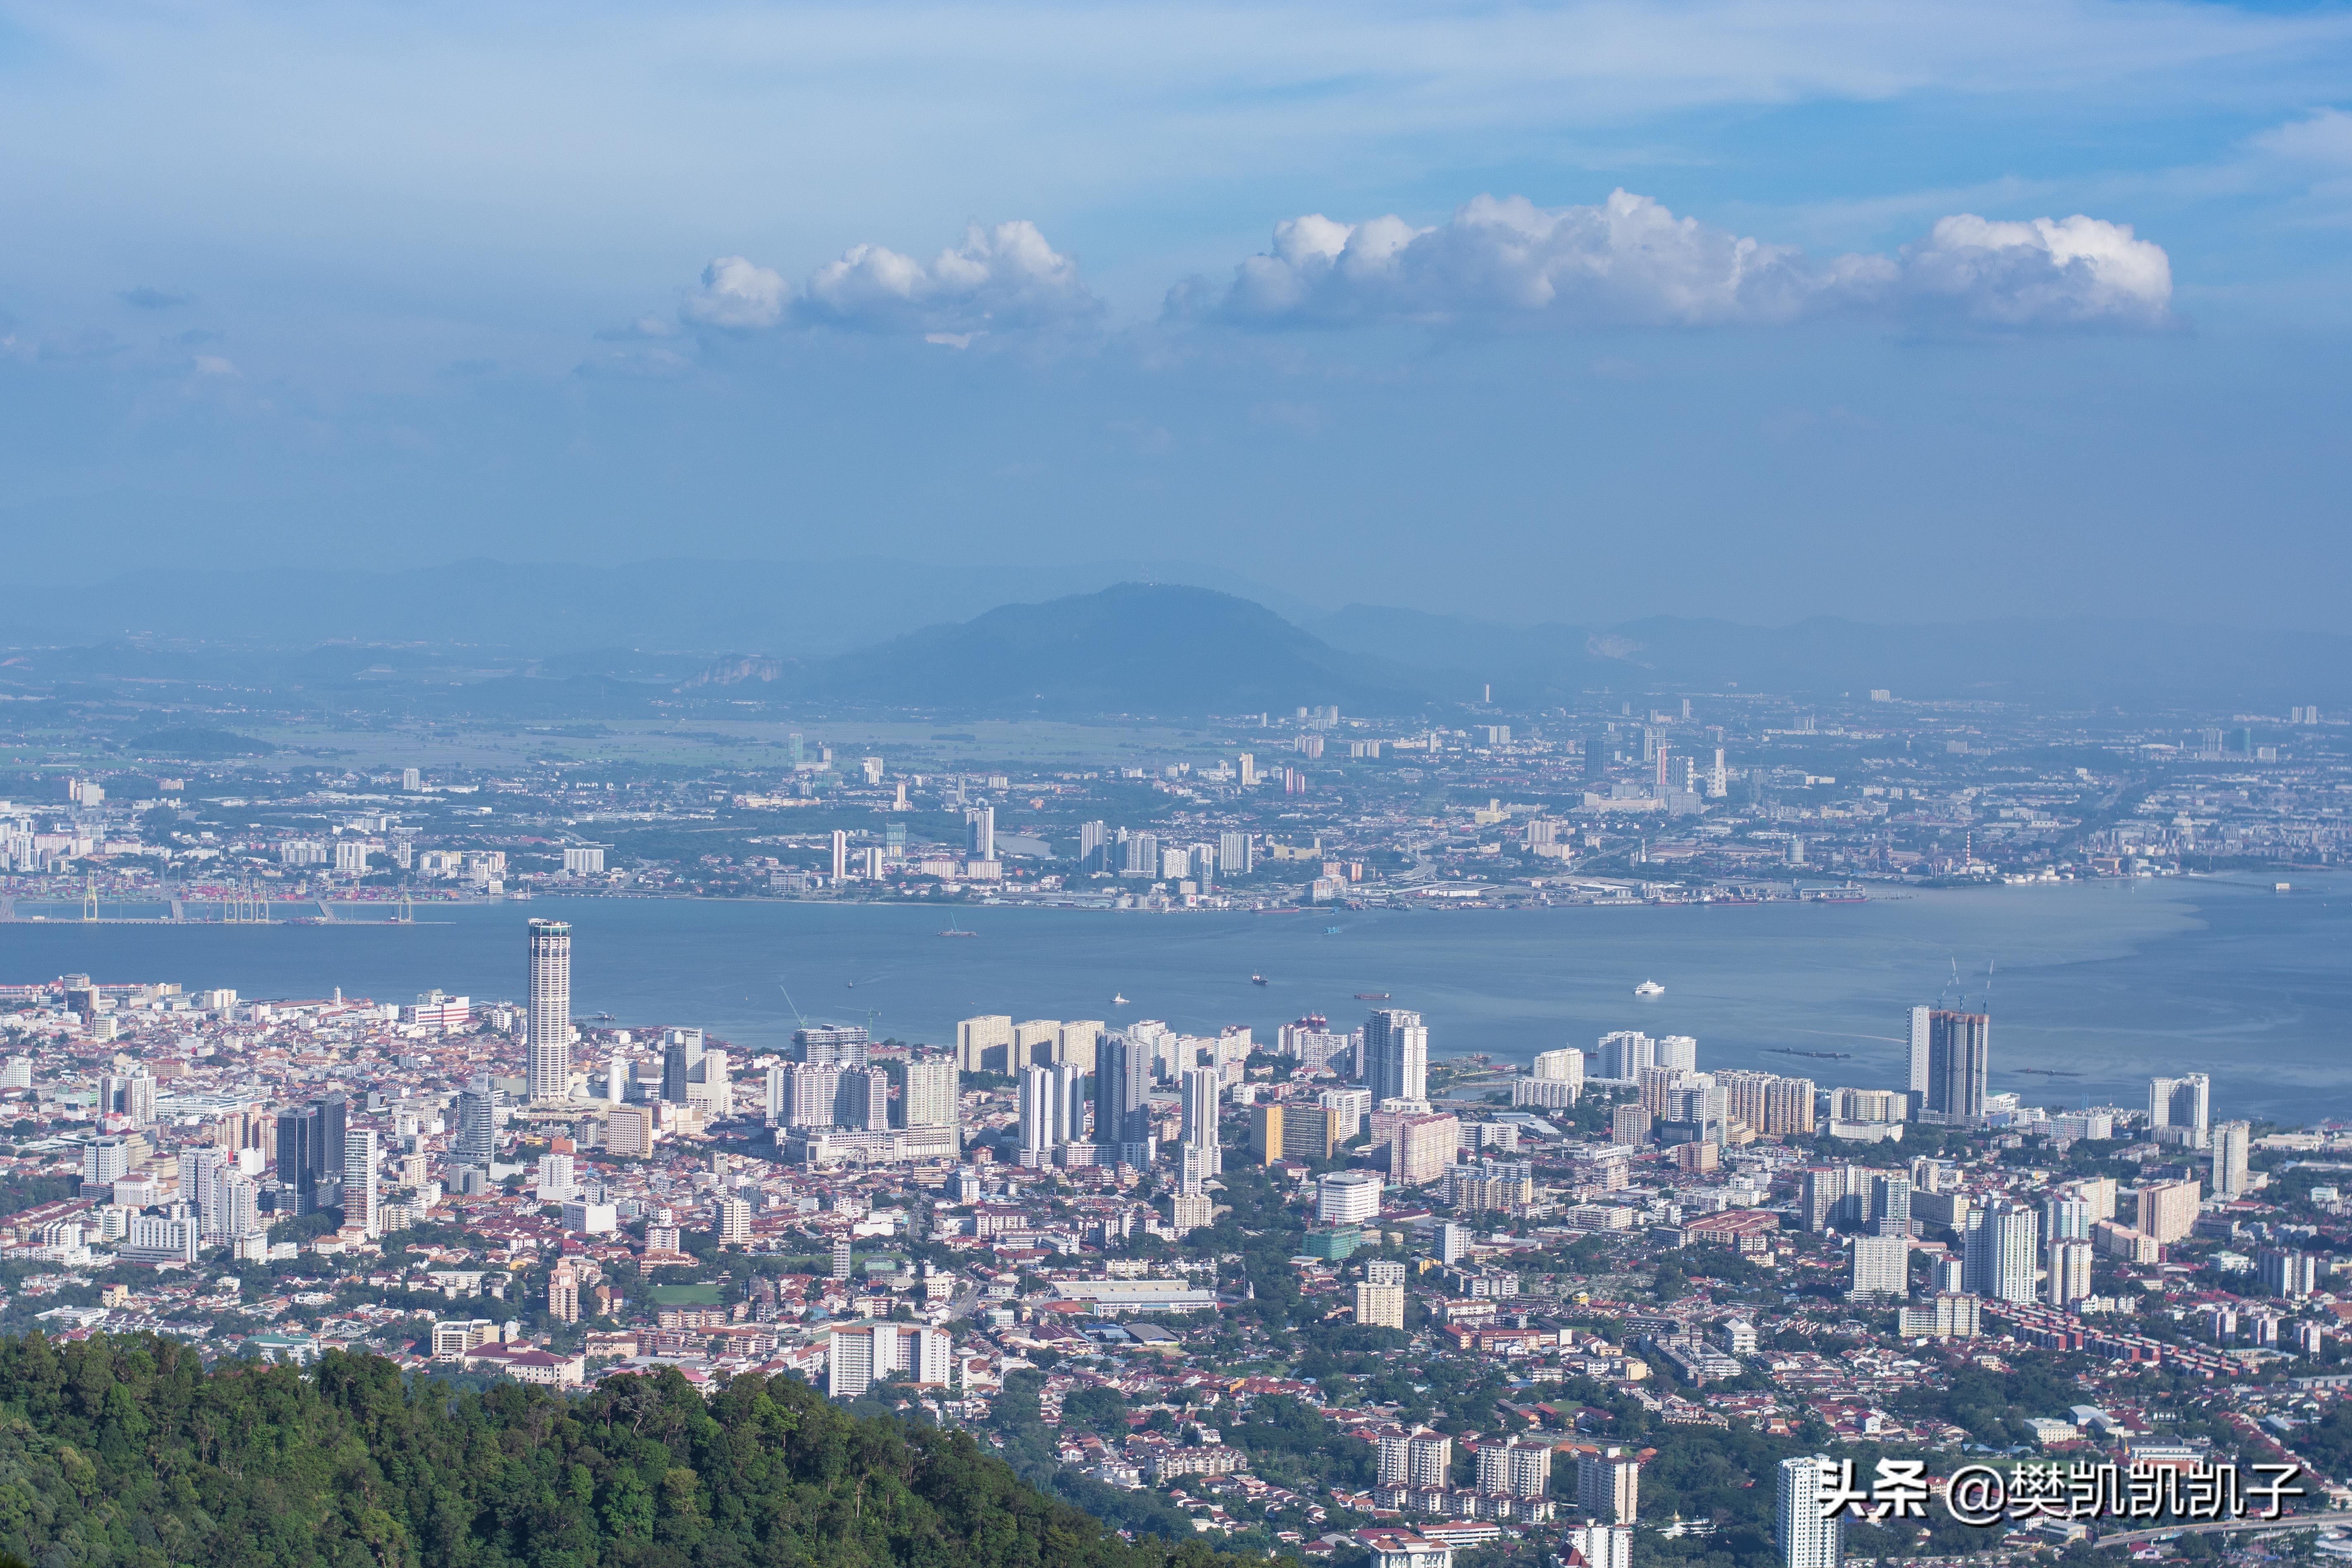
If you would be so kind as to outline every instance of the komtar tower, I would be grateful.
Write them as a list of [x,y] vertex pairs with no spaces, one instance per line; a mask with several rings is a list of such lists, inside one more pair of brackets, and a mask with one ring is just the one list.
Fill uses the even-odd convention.
[[570,991],[570,927],[567,922],[533,918],[529,928],[530,961],[526,1043],[528,1053],[527,1086],[530,1102],[536,1104],[560,1102],[570,1097],[572,1029]]

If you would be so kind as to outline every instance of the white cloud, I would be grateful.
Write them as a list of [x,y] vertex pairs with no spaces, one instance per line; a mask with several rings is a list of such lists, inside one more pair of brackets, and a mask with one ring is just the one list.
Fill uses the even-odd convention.
[[703,325],[738,331],[773,327],[782,321],[792,300],[792,286],[782,275],[739,256],[717,258],[703,269],[699,287],[688,292],[681,311],[688,320]]
[[1972,323],[2007,327],[2055,326],[2162,326],[2168,321],[2172,283],[2168,257],[2161,247],[2136,237],[2130,227],[2081,216],[2005,223],[1961,214],[1937,220],[1927,238],[1904,248],[1901,262],[1905,294],[1916,304],[1952,307]]
[[2334,165],[2352,164],[2352,114],[2329,107],[2301,120],[2274,128],[2254,138],[2254,145],[2263,152],[2292,162]]
[[1034,223],[1019,220],[990,226],[970,224],[961,245],[945,248],[927,263],[876,244],[860,244],[814,271],[797,291],[781,274],[739,257],[717,258],[705,269],[700,288],[688,292],[682,314],[698,324],[737,330],[823,325],[859,331],[923,336],[927,342],[961,349],[988,333],[1060,327],[1087,321],[1101,313],[1101,301],[1083,284],[1074,260],[1054,250]]
[[1653,199],[1618,190],[1602,205],[1542,209],[1521,197],[1476,197],[1443,225],[1419,229],[1392,216],[1349,226],[1316,214],[1277,225],[1270,251],[1243,261],[1222,295],[1192,282],[1171,291],[1168,312],[1266,326],[1414,321],[1685,326],[1780,323],[1828,313],[1926,314],[2000,328],[2161,325],[2168,319],[2172,280],[2165,251],[2123,226],[2087,217],[1995,223],[1969,214],[1938,220],[1928,237],[1892,256],[1848,255],[1824,259],[1675,216]]

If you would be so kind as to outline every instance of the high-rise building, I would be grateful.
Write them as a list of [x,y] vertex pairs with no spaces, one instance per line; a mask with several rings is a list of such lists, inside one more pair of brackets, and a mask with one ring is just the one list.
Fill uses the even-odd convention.
[[1657,1068],[1685,1072],[1696,1071],[1696,1042],[1695,1037],[1684,1036],[1665,1036],[1656,1042],[1654,1064]]
[[1614,1447],[1600,1454],[1580,1454],[1577,1466],[1577,1497],[1579,1509],[1601,1522],[1629,1526],[1637,1521],[1640,1465],[1638,1459]]
[[1872,1174],[1869,1194],[1869,1217],[1875,1234],[1882,1236],[1908,1236],[1912,1230],[1911,1199],[1914,1188],[1907,1175],[1889,1172]]
[[2180,1136],[2191,1148],[2204,1148],[2208,1144],[2210,1124],[2210,1086],[2209,1074],[2191,1073],[2177,1078],[2158,1078],[2151,1080],[2149,1097],[2149,1122],[2151,1129],[2173,1128],[2184,1130]]
[[1186,1147],[1207,1150],[1219,1148],[1218,1126],[1223,1084],[1223,1072],[1217,1068],[1193,1068],[1184,1069],[1181,1075],[1182,1116],[1181,1139]]
[[1011,1058],[1013,1020],[1009,1015],[977,1016],[961,1020],[958,1026],[958,1066],[964,1074],[987,1072],[1011,1075],[1015,1065]]
[[2288,1298],[2299,1298],[2311,1295],[2316,1289],[2318,1281],[2318,1259],[2311,1254],[2288,1249],[2266,1248],[2258,1255],[2258,1276],[2264,1293]]
[[1910,1008],[1908,1017],[1908,1089],[1924,1098],[1929,1088],[1931,1055],[1931,1020],[1934,1009],[1923,1004]]
[[341,1203],[344,1227],[362,1229],[369,1237],[382,1234],[382,1221],[378,1200],[377,1133],[371,1129],[348,1130],[342,1138]]
[[1390,1176],[1396,1185],[1419,1185],[1440,1179],[1453,1164],[1460,1147],[1461,1127],[1458,1119],[1451,1114],[1406,1115],[1397,1125],[1390,1147]]
[[2064,1240],[2089,1239],[2095,1217],[2091,1204],[2078,1194],[2068,1193],[2050,1197],[2043,1203],[2042,1229],[2045,1244],[2053,1245]]
[[209,1240],[225,1238],[231,1234],[223,1228],[218,1177],[230,1167],[228,1152],[216,1145],[203,1145],[183,1151],[178,1157],[180,1201],[197,1215],[202,1235]]
[[1553,1451],[1550,1444],[1537,1436],[1519,1438],[1492,1438],[1474,1443],[1476,1489],[1482,1492],[1501,1493],[1526,1499],[1543,1498],[1549,1494]]
[[1288,1107],[1286,1102],[1273,1102],[1253,1108],[1251,1111],[1249,1149],[1253,1161],[1259,1165],[1270,1165],[1286,1156],[1286,1127]]
[[1378,1218],[1385,1185],[1378,1173],[1367,1170],[1349,1170],[1320,1175],[1317,1184],[1318,1221],[1323,1225],[1360,1225]]
[[127,1117],[137,1126],[152,1125],[156,1120],[154,1105],[157,1080],[144,1071],[128,1076],[102,1076],[100,1080],[98,1109],[101,1114],[120,1114]]
[[1392,1099],[1419,1101],[1426,1099],[1428,1034],[1420,1014],[1400,1009],[1377,1009],[1370,1013],[1364,1028],[1364,1079],[1375,1103]]
[[692,1068],[700,1061],[706,1048],[704,1033],[698,1029],[672,1029],[665,1032],[661,1098],[667,1102],[681,1106],[688,1103]]
[[314,1105],[318,1119],[318,1131],[313,1167],[316,1175],[323,1181],[340,1181],[342,1173],[348,1122],[348,1101],[342,1094],[335,1093],[321,1097]]
[[1247,833],[1228,831],[1220,834],[1217,854],[1220,875],[1226,878],[1249,875],[1255,870],[1254,840]]
[[968,858],[986,861],[995,859],[993,805],[982,805],[966,810],[966,851]]
[[1908,1293],[1907,1261],[1911,1242],[1903,1235],[1870,1235],[1855,1237],[1853,1244],[1852,1274],[1849,1300],[1860,1302],[1894,1301]]
[[496,1115],[500,1093],[487,1075],[478,1075],[459,1091],[456,1134],[451,1152],[458,1160],[486,1166],[492,1162],[496,1148]]
[[848,853],[847,834],[845,830],[836,829],[830,834],[830,876],[833,883],[838,885],[846,879],[848,869]]
[[960,1101],[957,1064],[951,1059],[941,1057],[909,1060],[906,1066],[904,1083],[899,1102],[899,1124],[903,1127],[954,1128],[960,1126]]
[[2243,1121],[2229,1121],[2215,1125],[2210,1129],[2211,1171],[2210,1185],[2215,1198],[2232,1199],[2242,1196],[2249,1190],[2249,1157],[2251,1125]]
[[2091,1295],[2095,1247],[2086,1237],[2053,1239],[2050,1244],[2045,1294],[2048,1304],[2063,1309]]
[[1030,1065],[1020,1069],[1018,1083],[1018,1163],[1026,1168],[1042,1168],[1050,1163],[1050,1152],[1055,1142],[1051,1068]]
[[557,1103],[569,1097],[572,1033],[570,983],[571,931],[568,922],[535,918],[529,922],[529,985],[526,1022],[528,1096],[533,1104]]
[[1637,1081],[1642,1071],[1657,1065],[1655,1041],[1637,1031],[1617,1031],[1601,1037],[1595,1049],[1599,1064],[1598,1076],[1607,1079],[1629,1083]]
[[1965,1280],[1969,1292],[1991,1300],[2022,1303],[2035,1300],[2035,1268],[2038,1253],[2038,1214],[2023,1204],[1995,1202],[1972,1214],[1964,1238]]
[[1405,1266],[1402,1263],[1376,1261],[1367,1263],[1365,1279],[1355,1288],[1355,1317],[1360,1326],[1388,1328],[1402,1331],[1404,1327]]
[[2192,1233],[2200,1205],[2200,1184],[2193,1179],[2143,1184],[2137,1194],[2135,1228],[2159,1244],[2166,1245],[2184,1240]]
[[1564,1532],[1563,1546],[1581,1559],[1586,1568],[1632,1568],[1632,1540],[1633,1532],[1630,1527],[1596,1522],[1572,1526]]
[[1094,1142],[1098,1148],[1117,1148],[1117,1161],[1140,1167],[1151,1159],[1151,1127],[1148,1104],[1152,1055],[1149,1046],[1115,1032],[1098,1041],[1095,1079]]
[[1538,1053],[1532,1063],[1531,1076],[1538,1080],[1568,1082],[1580,1091],[1584,1078],[1584,1053],[1576,1047],[1563,1047]]
[[1953,1122],[1972,1122],[1982,1119],[1989,1079],[1989,1016],[1937,1009],[1930,1015],[1928,1079],[1923,1109]]
[[1843,1474],[1838,1464],[1825,1455],[1794,1457],[1782,1461],[1779,1467],[1775,1534],[1780,1568],[1840,1568],[1842,1557],[1842,1519],[1835,1515],[1823,1519],[1822,1497]]

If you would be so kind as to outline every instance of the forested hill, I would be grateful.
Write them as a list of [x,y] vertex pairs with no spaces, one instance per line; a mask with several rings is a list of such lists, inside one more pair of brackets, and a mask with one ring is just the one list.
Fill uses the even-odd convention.
[[57,1345],[37,1335],[0,1342],[0,1545],[41,1568],[330,1565],[333,1568],[1232,1568],[1199,1542],[1128,1544],[1087,1515],[1033,1489],[968,1435],[854,1417],[796,1380],[740,1377],[705,1397],[677,1373],[614,1378],[582,1398],[509,1384],[457,1397],[420,1379],[412,1388],[387,1360],[331,1352],[310,1371],[226,1362],[207,1372],[193,1351],[167,1339],[100,1337]]

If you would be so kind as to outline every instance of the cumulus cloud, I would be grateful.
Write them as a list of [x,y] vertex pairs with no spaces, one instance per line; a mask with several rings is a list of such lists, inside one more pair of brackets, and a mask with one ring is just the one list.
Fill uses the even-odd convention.
[[681,313],[696,323],[729,330],[751,330],[773,327],[782,321],[792,301],[793,287],[779,272],[758,266],[741,256],[717,258],[704,268],[698,287],[687,293]]
[[1166,313],[1263,326],[1482,321],[1501,323],[1683,326],[1775,324],[1835,313],[1927,315],[1994,328],[2157,326],[2168,321],[2171,282],[2166,253],[2124,226],[2084,216],[2016,223],[1962,215],[1939,220],[1927,237],[1891,256],[1851,255],[1823,258],[1675,216],[1654,199],[1619,190],[1601,205],[1541,209],[1522,197],[1477,197],[1440,226],[1418,228],[1393,216],[1349,225],[1317,214],[1278,224],[1270,251],[1244,260],[1222,291],[1192,281],[1171,292]]
[[1019,220],[991,226],[970,224],[961,241],[927,261],[874,244],[859,244],[816,270],[797,289],[779,273],[738,256],[712,261],[684,301],[682,315],[695,324],[739,331],[820,325],[857,331],[915,336],[958,349],[988,333],[1062,327],[1091,320],[1101,312],[1102,303],[1084,284],[1073,259],[1055,251],[1033,222]]
[[1902,292],[1919,305],[1948,307],[1975,323],[2017,328],[2039,326],[2162,326],[2168,319],[2172,285],[2168,256],[2158,245],[2137,238],[2130,227],[2077,215],[2062,220],[1990,221],[1970,214],[1939,218],[1928,237],[1901,252]]

